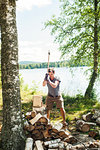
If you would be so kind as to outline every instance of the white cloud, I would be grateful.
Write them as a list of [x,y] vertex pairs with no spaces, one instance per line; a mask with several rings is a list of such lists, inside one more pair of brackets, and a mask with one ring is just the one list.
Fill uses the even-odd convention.
[[36,41],[35,43],[31,41],[19,41],[19,61],[32,61],[43,62],[47,62],[48,60],[48,50],[50,50],[50,61],[58,61],[60,58],[61,53],[60,53],[58,49],[58,45],[45,41],[47,42],[40,41]]
[[17,2],[17,6],[18,10],[22,11],[25,10],[31,10],[33,6],[41,7],[45,7],[44,6],[52,4],[52,0],[18,0]]

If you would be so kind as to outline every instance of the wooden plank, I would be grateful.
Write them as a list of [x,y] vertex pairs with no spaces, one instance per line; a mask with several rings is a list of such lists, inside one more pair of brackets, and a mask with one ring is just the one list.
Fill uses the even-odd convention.
[[34,118],[29,121],[32,125],[36,123],[42,116],[39,112]]
[[33,107],[42,107],[42,96],[38,95],[34,95],[32,98],[33,102]]
[[28,138],[27,137],[26,142],[25,150],[33,150],[33,139],[32,138]]
[[40,140],[36,140],[38,141],[35,141],[35,143],[37,150],[44,150],[43,145],[42,147],[42,142]]

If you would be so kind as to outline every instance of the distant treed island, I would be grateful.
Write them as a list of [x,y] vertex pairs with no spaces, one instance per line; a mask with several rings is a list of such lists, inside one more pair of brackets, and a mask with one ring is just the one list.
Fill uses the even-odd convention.
[[[79,63],[72,62],[74,61],[72,60],[68,61],[62,61],[54,62],[50,62],[49,67],[75,67],[86,66],[90,66],[90,63],[86,61],[82,61]],[[47,68],[47,64],[48,66],[47,62],[34,62],[24,61],[26,62],[22,61],[24,62],[19,62],[19,69],[28,69],[43,68]]]

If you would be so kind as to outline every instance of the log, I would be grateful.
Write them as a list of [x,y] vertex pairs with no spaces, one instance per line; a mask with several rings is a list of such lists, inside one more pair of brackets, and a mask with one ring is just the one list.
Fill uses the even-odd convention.
[[90,125],[82,120],[78,120],[76,123],[76,125],[77,129],[83,132],[88,132],[90,129]]
[[99,126],[100,124],[100,118],[99,116],[96,120],[96,122]]
[[27,138],[26,141],[25,150],[33,150],[33,139],[31,138]]
[[32,98],[33,102],[33,107],[42,107],[42,96],[38,95],[34,95]]
[[64,143],[52,143],[54,144],[49,144],[49,146],[47,147],[52,148],[57,148],[60,149],[58,148],[64,149],[65,148]]
[[57,139],[53,140],[44,142],[45,147],[46,146],[52,144],[58,143],[62,140],[60,139]]
[[98,119],[96,118],[100,117],[100,111],[99,110],[95,110],[94,115],[91,117],[94,119]]
[[92,120],[92,118],[93,114],[90,112],[88,113],[83,115],[82,117],[84,121],[88,121],[87,122]]
[[43,145],[42,147],[42,142],[40,140],[36,140],[38,141],[35,141],[35,143],[37,150],[44,150]]
[[33,126],[42,116],[39,112],[34,118],[29,121]]

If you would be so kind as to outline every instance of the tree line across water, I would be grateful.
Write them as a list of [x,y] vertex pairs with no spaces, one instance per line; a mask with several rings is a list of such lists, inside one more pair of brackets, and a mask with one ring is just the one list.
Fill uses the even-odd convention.
[[[73,67],[86,66],[90,66],[90,65],[87,61],[83,61],[80,63],[76,64],[71,60],[69,61],[62,61],[54,62],[50,62],[49,67],[70,67],[68,66]],[[48,64],[47,62],[42,62],[44,63],[40,63],[26,64],[21,64],[19,65],[19,69],[28,69],[41,68],[47,68]]]

